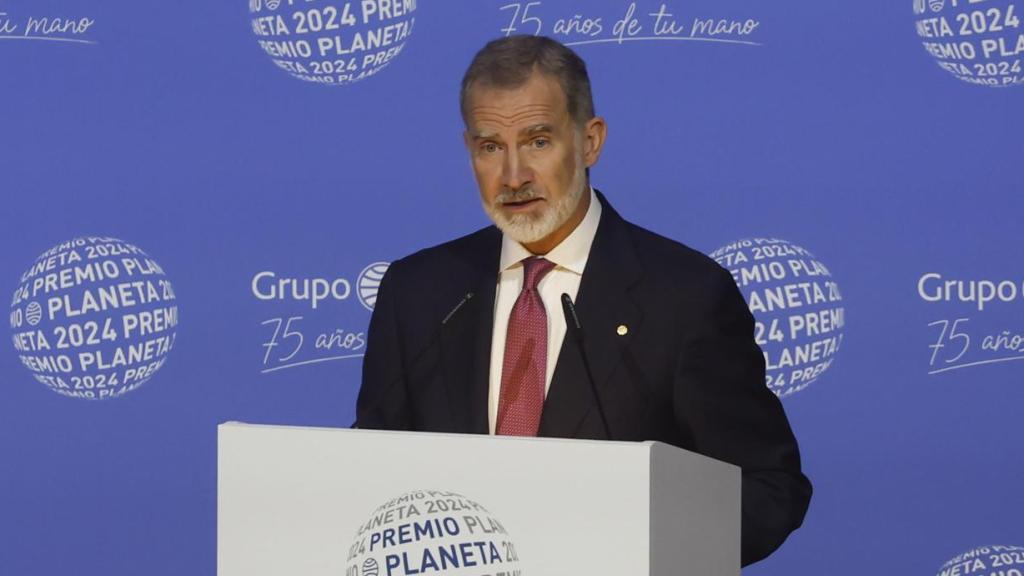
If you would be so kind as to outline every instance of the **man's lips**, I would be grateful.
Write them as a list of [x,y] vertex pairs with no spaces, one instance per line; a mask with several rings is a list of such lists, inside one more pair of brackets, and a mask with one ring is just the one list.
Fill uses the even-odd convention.
[[519,201],[512,201],[502,202],[502,207],[507,210],[514,211],[523,211],[531,209],[534,206],[546,200],[540,197],[536,197],[531,199]]

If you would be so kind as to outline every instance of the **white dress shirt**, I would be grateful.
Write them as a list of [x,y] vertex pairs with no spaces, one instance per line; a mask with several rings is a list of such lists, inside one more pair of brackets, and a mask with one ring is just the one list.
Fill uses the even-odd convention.
[[[561,243],[544,256],[556,266],[538,282],[538,291],[545,308],[547,319],[547,361],[545,381],[545,397],[549,388],[567,328],[561,306],[561,294],[566,293],[575,301],[583,274],[600,219],[602,208],[592,188],[590,192],[590,205],[582,221]],[[524,278],[522,260],[533,256],[524,246],[505,235],[502,240],[500,263],[500,274],[496,290],[489,378],[489,427],[491,435],[495,433],[500,396],[503,362],[509,318],[514,305],[522,289]]]

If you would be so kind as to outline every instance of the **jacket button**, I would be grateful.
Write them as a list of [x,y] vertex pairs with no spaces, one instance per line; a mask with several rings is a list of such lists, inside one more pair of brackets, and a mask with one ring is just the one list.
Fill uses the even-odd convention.
[[624,336],[628,334],[628,327],[623,324],[618,326],[616,331],[619,336]]

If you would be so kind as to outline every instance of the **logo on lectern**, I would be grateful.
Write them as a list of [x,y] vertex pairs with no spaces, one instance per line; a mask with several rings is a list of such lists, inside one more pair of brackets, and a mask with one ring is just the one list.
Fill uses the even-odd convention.
[[377,562],[374,558],[367,558],[363,563],[363,567],[362,576],[379,576],[379,566]]
[[452,492],[425,490],[406,493],[381,504],[359,528],[347,555],[346,576],[376,576],[380,573],[396,576],[430,573],[456,573],[462,576],[511,575],[520,573],[520,562],[516,549],[503,525],[486,507],[457,493]]

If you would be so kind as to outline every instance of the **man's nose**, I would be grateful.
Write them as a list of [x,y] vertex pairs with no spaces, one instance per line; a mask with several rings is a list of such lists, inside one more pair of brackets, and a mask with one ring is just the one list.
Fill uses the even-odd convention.
[[532,183],[532,171],[526,159],[514,148],[510,148],[505,157],[502,172],[502,180],[501,184],[506,188],[512,190],[517,190],[526,185]]

